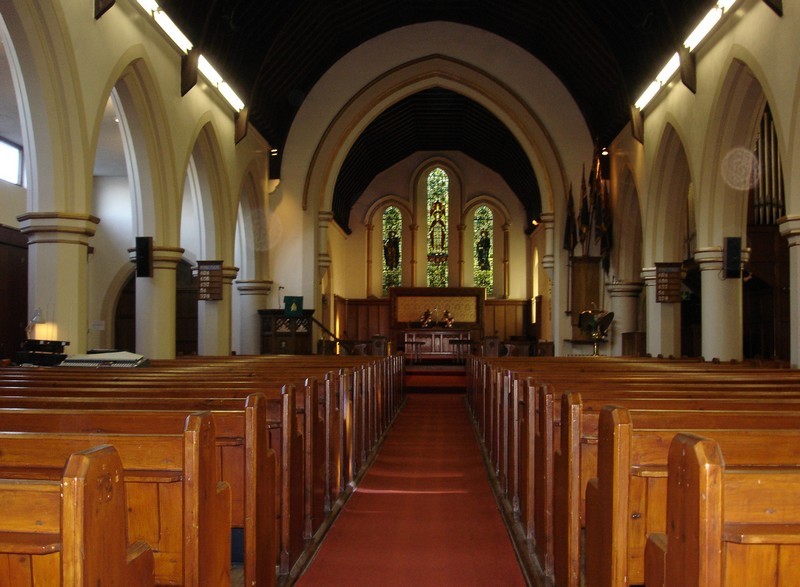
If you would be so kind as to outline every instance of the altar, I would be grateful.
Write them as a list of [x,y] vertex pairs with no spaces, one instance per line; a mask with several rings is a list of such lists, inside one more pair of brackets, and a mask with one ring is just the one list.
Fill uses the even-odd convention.
[[481,341],[485,292],[485,288],[446,288],[394,287],[390,290],[390,313],[392,338],[397,348],[403,348],[411,361],[428,360],[463,360],[470,351],[472,343]]
[[471,343],[471,333],[469,329],[446,328],[415,328],[404,330],[404,345],[405,351],[411,362],[417,362],[423,360],[460,360],[467,351],[463,348]]

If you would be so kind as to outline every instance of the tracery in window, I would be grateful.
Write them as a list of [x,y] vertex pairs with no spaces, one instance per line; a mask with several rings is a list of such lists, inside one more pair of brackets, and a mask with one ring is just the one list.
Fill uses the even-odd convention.
[[427,181],[427,208],[428,212],[427,223],[428,228],[427,249],[427,286],[432,287],[448,287],[448,249],[449,177],[443,169],[437,167],[428,174]]
[[493,214],[488,206],[482,205],[476,211],[474,217],[474,263],[473,267],[474,273],[474,282],[476,286],[486,288],[487,297],[493,295],[494,256],[493,245],[493,233],[494,225]]
[[396,206],[389,206],[382,215],[382,236],[383,244],[382,279],[383,295],[388,295],[389,287],[401,286],[402,276],[402,214]]

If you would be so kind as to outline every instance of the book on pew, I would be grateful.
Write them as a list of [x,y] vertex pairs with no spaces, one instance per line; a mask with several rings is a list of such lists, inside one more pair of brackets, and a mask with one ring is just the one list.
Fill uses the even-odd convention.
[[141,355],[124,351],[114,351],[103,353],[93,353],[77,355],[69,355],[61,364],[61,366],[86,367],[144,367],[149,365],[149,359]]

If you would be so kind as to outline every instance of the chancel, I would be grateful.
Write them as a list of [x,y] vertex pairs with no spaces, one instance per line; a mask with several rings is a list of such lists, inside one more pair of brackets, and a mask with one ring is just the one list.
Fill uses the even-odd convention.
[[[346,584],[463,584],[465,576],[483,584],[693,584],[719,574],[719,584],[754,583],[794,568],[795,521],[785,501],[739,510],[726,498],[710,520],[694,517],[672,473],[691,479],[713,469],[730,495],[744,487],[737,469],[781,468],[753,498],[770,495],[778,476],[792,488],[792,453],[764,449],[764,430],[771,428],[791,446],[800,343],[800,60],[797,4],[779,0],[589,1],[364,0],[360,2],[164,0],[0,0],[0,444],[0,494],[11,496],[16,477],[41,476],[48,532],[18,517],[1,520],[0,584],[57,584],[67,577],[178,584],[287,584],[324,574]],[[116,539],[74,534],[53,513],[67,504],[56,487],[108,466],[122,467],[128,512],[103,508]],[[95,450],[116,435],[145,435],[153,455],[178,455],[204,477],[202,505],[187,510],[187,470],[151,462],[132,469],[123,448]],[[652,447],[653,461],[624,464],[622,446]],[[199,520],[214,520],[214,537],[192,533]],[[69,513],[82,520],[87,502],[75,496]],[[50,463],[34,450],[39,440],[54,450]],[[367,522],[377,510],[389,513],[378,528]],[[86,548],[115,550],[75,561]],[[708,542],[676,545],[679,536],[701,537]],[[704,430],[694,412],[714,412]],[[22,459],[13,471],[7,453]]]

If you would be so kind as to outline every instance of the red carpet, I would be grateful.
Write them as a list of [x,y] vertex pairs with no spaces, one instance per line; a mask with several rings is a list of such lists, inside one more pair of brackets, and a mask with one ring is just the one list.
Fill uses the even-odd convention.
[[510,541],[495,502],[462,395],[411,394],[384,443],[376,460],[328,534],[310,567],[296,584],[303,586],[486,586],[491,585],[512,586],[525,584]]

